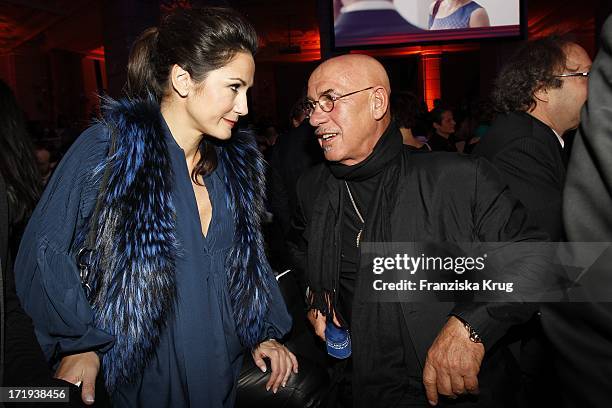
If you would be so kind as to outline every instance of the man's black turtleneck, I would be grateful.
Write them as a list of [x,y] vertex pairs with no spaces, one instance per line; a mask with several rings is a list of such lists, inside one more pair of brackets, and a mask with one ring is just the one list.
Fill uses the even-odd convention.
[[359,218],[352,204],[345,182],[349,187],[356,205],[363,218],[367,220],[370,205],[382,178],[383,171],[402,149],[401,134],[395,124],[391,123],[379,139],[370,155],[362,161],[354,165],[349,166],[334,162],[329,165],[333,176],[342,181],[343,206],[341,234],[341,247],[340,274],[337,305],[337,310],[345,324],[349,325],[351,320],[352,304],[359,261],[359,249],[356,244],[357,235],[364,225]]

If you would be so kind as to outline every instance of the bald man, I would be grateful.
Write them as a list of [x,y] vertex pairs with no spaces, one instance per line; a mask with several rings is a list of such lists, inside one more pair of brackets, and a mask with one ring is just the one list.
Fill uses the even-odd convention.
[[293,248],[309,288],[309,318],[318,336],[324,339],[327,318],[348,330],[352,339],[352,356],[335,365],[333,407],[399,407],[444,404],[451,398],[460,406],[513,406],[512,383],[519,378],[508,378],[513,362],[507,360],[502,339],[511,326],[525,321],[535,312],[532,306],[500,304],[402,303],[374,302],[359,297],[359,293],[368,293],[367,280],[358,278],[361,242],[479,242],[541,240],[545,236],[526,227],[526,213],[508,193],[491,168],[485,162],[449,153],[416,154],[403,146],[401,132],[392,120],[389,110],[390,85],[385,68],[373,58],[361,55],[345,55],[325,61],[312,74],[308,83],[307,112],[327,162],[314,167],[297,182],[298,210],[293,221]]

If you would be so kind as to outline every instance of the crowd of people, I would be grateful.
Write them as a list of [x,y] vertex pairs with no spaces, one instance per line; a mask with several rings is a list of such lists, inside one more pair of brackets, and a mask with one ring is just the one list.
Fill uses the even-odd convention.
[[[258,34],[240,14],[228,8],[175,9],[136,40],[130,55],[125,98],[105,100],[100,118],[59,155],[30,141],[25,120],[9,87],[0,83],[0,251],[3,300],[2,385],[68,387],[71,406],[162,407],[421,407],[438,405],[463,407],[608,406],[612,361],[611,311],[598,303],[473,302],[374,302],[363,295],[369,289],[362,273],[363,243],[434,242],[523,243],[612,240],[610,125],[612,18],[603,26],[603,46],[594,63],[582,46],[563,37],[551,36],[523,43],[499,73],[490,100],[474,101],[454,110],[438,100],[430,112],[413,92],[393,92],[385,67],[373,57],[353,53],[324,60],[309,76],[304,96],[292,107],[286,131],[265,120],[254,126],[240,120],[248,114],[247,91],[253,84]],[[547,269],[516,252],[506,277],[545,285]],[[331,329],[344,333],[350,356],[335,359]]]

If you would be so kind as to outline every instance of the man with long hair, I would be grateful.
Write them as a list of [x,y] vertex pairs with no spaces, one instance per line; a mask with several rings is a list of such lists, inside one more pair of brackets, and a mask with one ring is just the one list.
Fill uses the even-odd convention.
[[[564,136],[566,132],[577,127],[580,122],[580,111],[587,98],[588,75],[591,67],[591,60],[585,50],[577,44],[555,35],[529,42],[520,48],[509,60],[498,76],[493,94],[493,100],[499,115],[492,124],[491,128],[475,150],[475,154],[487,158],[497,167],[504,182],[508,184],[512,193],[527,208],[530,220],[548,234],[551,241],[561,241],[565,239],[562,220],[562,198],[566,169],[566,150]],[[548,405],[555,394],[556,384],[549,379],[555,375],[551,370],[548,342],[542,334],[538,316],[534,316],[530,324],[522,329],[522,363],[525,395],[526,399]],[[551,392],[541,392],[544,386]]]

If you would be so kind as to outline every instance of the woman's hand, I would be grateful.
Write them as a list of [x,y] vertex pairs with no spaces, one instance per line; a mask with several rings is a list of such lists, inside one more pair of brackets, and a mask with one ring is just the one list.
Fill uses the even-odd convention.
[[94,352],[86,352],[63,357],[55,374],[55,378],[61,379],[76,385],[82,384],[82,400],[87,405],[93,405],[95,398],[95,387],[96,379],[100,366],[100,361],[98,355]]
[[269,358],[272,370],[271,374],[266,386],[267,391],[271,389],[275,394],[280,386],[285,387],[291,373],[298,374],[298,363],[296,357],[283,345],[274,340],[268,340],[261,343],[251,352],[255,363],[264,373],[267,369],[264,358]]

